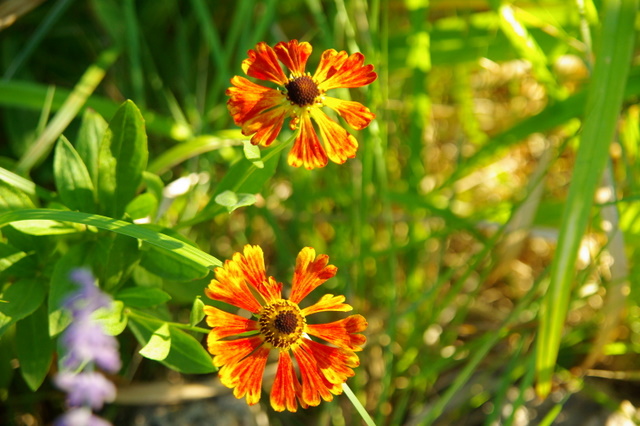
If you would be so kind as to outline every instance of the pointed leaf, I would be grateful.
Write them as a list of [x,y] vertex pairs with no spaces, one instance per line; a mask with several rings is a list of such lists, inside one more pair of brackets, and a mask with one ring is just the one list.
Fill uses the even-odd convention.
[[232,212],[238,208],[255,204],[257,199],[255,195],[251,194],[237,194],[232,191],[228,190],[221,193],[215,197],[215,202],[220,205],[225,207],[230,214]]
[[126,210],[127,215],[134,221],[138,219],[149,217],[153,218],[157,209],[158,205],[158,201],[156,197],[151,193],[147,192],[137,196],[127,205]]
[[142,174],[146,167],[148,158],[147,139],[144,122],[139,110],[132,101],[126,101],[118,110],[111,121],[102,141],[99,156],[98,191],[101,210],[105,215],[116,218],[122,217],[126,206],[135,196],[142,179]]
[[142,355],[147,358],[158,361],[162,361],[166,359],[171,349],[171,337],[168,323],[164,323],[154,331],[150,337],[147,343],[139,352]]
[[43,283],[33,279],[24,279],[12,283],[0,296],[0,300],[4,301],[0,305],[0,336],[14,323],[19,320],[26,317],[32,313],[44,302],[45,290]]
[[[205,252],[182,240],[154,230],[159,227],[144,227],[127,222],[106,217],[100,215],[49,209],[30,209],[5,212],[0,214],[0,228],[7,225],[27,220],[39,220],[44,219],[83,224],[106,230],[138,239],[171,252],[177,257],[181,257],[195,265],[200,265],[205,272],[223,264],[221,261]],[[25,249],[19,240],[10,239],[11,243],[16,247]],[[8,227],[2,231],[5,233],[13,228]],[[19,235],[25,235],[20,233],[13,232]]]
[[191,311],[190,316],[190,325],[195,326],[201,322],[205,318],[204,308],[205,304],[198,295],[194,300]]
[[69,141],[64,136],[60,136],[56,146],[54,158],[54,176],[58,193],[62,201],[69,209],[90,212],[95,212],[94,187],[86,167],[81,158]]
[[36,265],[34,258],[25,252],[6,243],[0,242],[0,280],[7,276],[30,277],[34,276]]
[[101,142],[108,125],[102,116],[89,107],[83,113],[81,125],[79,130],[76,144],[76,148],[85,165],[95,187],[98,183],[98,160]]
[[[170,350],[166,357],[160,362],[164,365],[177,371],[186,374],[203,374],[212,372],[216,370],[213,365],[211,356],[208,354],[200,342],[190,335],[178,329],[169,326],[169,333],[171,345]],[[160,320],[144,318],[138,315],[129,317],[129,327],[137,338],[141,345],[147,346],[155,332],[162,326],[168,324]]]
[[112,336],[117,336],[123,332],[128,322],[128,318],[124,311],[124,304],[118,300],[114,300],[109,309],[103,308],[96,310],[93,317],[97,322],[101,324],[105,333]]
[[34,207],[33,201],[25,193],[13,186],[5,182],[0,180],[0,212]]
[[48,317],[46,307],[43,305],[32,314],[17,322],[16,327],[16,347],[18,359],[20,363],[20,371],[26,383],[32,391],[36,391],[44,381],[52,361],[53,351],[55,346],[48,333]]

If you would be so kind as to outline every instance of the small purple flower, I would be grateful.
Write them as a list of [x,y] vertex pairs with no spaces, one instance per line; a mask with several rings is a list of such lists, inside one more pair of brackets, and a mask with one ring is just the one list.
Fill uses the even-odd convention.
[[62,416],[55,421],[54,426],[111,426],[111,423],[97,416],[95,416],[89,408],[84,407],[82,408],[75,408],[68,411]]
[[77,292],[73,293],[64,301],[63,306],[71,311],[74,318],[90,316],[95,311],[100,308],[109,308],[112,301],[110,297],[101,291],[95,283],[95,279],[89,270],[85,268],[80,268],[73,270],[70,274],[70,279],[81,287]]
[[54,379],[56,386],[67,393],[67,405],[73,408],[55,422],[55,426],[106,426],[110,423],[94,415],[91,409],[101,409],[105,402],[111,402],[115,399],[116,391],[115,385],[101,374],[92,370],[95,365],[111,373],[120,370],[121,363],[118,351],[118,342],[114,337],[106,334],[101,325],[93,317],[94,312],[101,308],[109,308],[113,302],[110,296],[102,292],[96,284],[93,276],[88,269],[81,268],[71,271],[70,279],[79,285],[79,289],[64,300],[63,306],[71,312],[73,319],[69,327],[63,332],[60,342],[66,349],[66,354],[61,360],[61,369]]
[[69,349],[62,362],[63,366],[70,370],[74,370],[89,362],[93,362],[103,370],[114,373],[120,369],[121,365],[118,349],[118,341],[112,336],[105,334],[101,325],[89,318],[84,318],[74,321],[67,329],[62,336],[62,342],[65,347]]
[[105,402],[111,402],[115,399],[116,393],[115,385],[101,374],[96,372],[83,372],[78,374],[67,372],[59,372],[54,379],[58,388],[67,392],[67,399],[68,405],[72,407],[89,406],[95,409],[101,409]]

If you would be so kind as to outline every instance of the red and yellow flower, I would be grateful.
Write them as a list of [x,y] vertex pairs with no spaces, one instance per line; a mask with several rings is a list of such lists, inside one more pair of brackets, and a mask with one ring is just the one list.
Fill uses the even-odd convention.
[[250,319],[209,306],[205,306],[206,322],[212,329],[208,336],[207,344],[222,383],[233,390],[237,398],[245,397],[249,405],[259,402],[263,375],[269,354],[273,351],[278,356],[278,366],[270,396],[271,405],[277,411],[296,411],[298,402],[304,408],[318,405],[322,399],[328,401],[342,392],[342,384],[354,374],[353,368],[360,364],[356,353],[367,340],[360,332],[368,326],[365,318],[360,315],[353,315],[337,321],[323,324],[309,324],[306,317],[325,311],[349,311],[353,308],[344,302],[344,296],[325,295],[315,304],[302,308],[298,305],[310,292],[336,274],[338,268],[328,264],[328,255],[318,255],[309,247],[302,249],[297,258],[291,293],[287,300],[282,297],[282,284],[266,275],[263,254],[261,247],[246,245],[243,253],[237,253],[221,267],[215,270],[216,277],[205,291],[208,297],[248,311],[254,315]]
[[[356,139],[321,109],[325,106],[335,111],[354,129],[360,130],[368,126],[375,116],[368,108],[357,102],[343,100],[325,95],[326,91],[335,88],[353,88],[368,85],[378,78],[371,65],[364,65],[364,56],[360,53],[349,54],[331,49],[325,51],[313,76],[304,70],[312,49],[310,43],[294,41],[280,42],[273,48],[263,42],[258,43],[254,49],[248,51],[248,58],[242,62],[242,69],[248,76],[278,84],[278,89],[269,88],[256,84],[241,76],[236,76],[231,79],[232,86],[225,92],[229,97],[228,108],[236,124],[242,127],[242,133],[246,136],[251,136],[251,142],[255,145],[269,146],[278,135],[286,118],[290,118],[290,129],[299,131],[288,157],[289,164],[296,167],[303,165],[308,169],[325,166],[328,159],[341,165],[349,158],[355,157],[358,146]],[[321,144],[311,119],[315,122],[325,146]],[[288,78],[278,61],[285,65],[291,72]]]

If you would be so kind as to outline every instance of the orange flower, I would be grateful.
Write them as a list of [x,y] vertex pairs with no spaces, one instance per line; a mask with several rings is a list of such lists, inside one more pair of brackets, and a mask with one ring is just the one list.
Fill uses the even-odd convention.
[[[243,77],[236,76],[231,79],[232,86],[225,92],[229,97],[228,108],[236,124],[242,127],[242,133],[246,136],[252,135],[251,142],[255,145],[269,146],[278,135],[286,117],[290,118],[290,129],[299,129],[294,145],[288,156],[289,164],[296,167],[303,165],[308,169],[325,166],[328,159],[339,164],[355,156],[358,146],[356,139],[322,110],[323,105],[333,109],[354,129],[360,130],[368,126],[375,116],[368,108],[357,102],[343,100],[325,95],[326,90],[337,88],[353,88],[367,85],[376,80],[377,75],[373,70],[373,65],[364,65],[364,57],[360,52],[349,55],[344,51],[326,50],[322,55],[318,68],[313,76],[305,70],[307,60],[312,50],[310,43],[294,41],[280,42],[273,48],[262,42],[258,43],[254,50],[248,50],[248,58],[242,62],[242,69],[248,76],[278,84],[283,90],[268,88],[254,83]],[[292,73],[287,79],[278,61],[284,64]],[[315,121],[325,145],[321,145],[311,118]]]
[[[360,315],[353,315],[338,321],[324,324],[307,324],[307,317],[318,312],[333,311],[349,312],[353,307],[344,303],[344,296],[325,295],[316,303],[305,308],[299,307],[299,303],[314,289],[336,274],[338,268],[328,264],[328,255],[316,255],[314,249],[308,247],[301,250],[297,258],[291,293],[288,299],[282,299],[282,284],[266,276],[263,252],[259,246],[246,245],[243,253],[235,253],[233,258],[215,270],[216,277],[205,291],[208,297],[251,312],[256,319],[249,319],[206,305],[207,324],[212,327],[207,341],[214,365],[221,368],[218,373],[222,384],[233,389],[237,399],[246,396],[247,403],[251,405],[259,402],[263,375],[269,353],[274,349],[278,355],[278,366],[270,398],[271,406],[277,411],[297,411],[297,400],[303,408],[319,405],[321,398],[328,401],[342,392],[342,384],[354,374],[353,367],[359,366],[359,358],[353,351],[360,351],[367,338],[359,333],[367,327],[366,319]],[[331,345],[312,340],[309,335],[325,341]],[[290,352],[294,355],[297,366],[295,369]]]

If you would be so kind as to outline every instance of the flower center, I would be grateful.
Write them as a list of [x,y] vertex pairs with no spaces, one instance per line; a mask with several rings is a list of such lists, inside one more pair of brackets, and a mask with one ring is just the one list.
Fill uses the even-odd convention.
[[320,92],[317,85],[309,75],[305,75],[303,76],[294,78],[289,80],[285,87],[287,90],[287,98],[293,103],[299,106],[311,105],[315,102],[316,97],[320,95]]
[[265,306],[260,311],[259,316],[260,332],[270,344],[279,349],[287,349],[301,338],[306,326],[306,320],[297,305],[287,300],[280,299],[275,302]]

